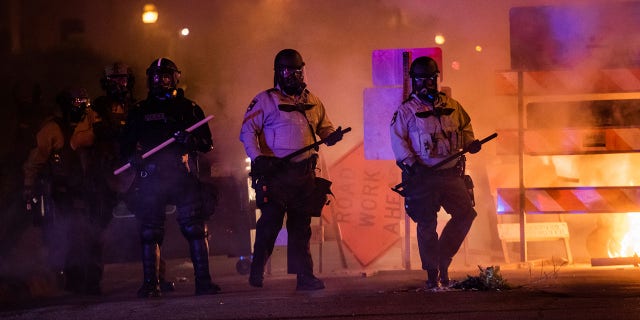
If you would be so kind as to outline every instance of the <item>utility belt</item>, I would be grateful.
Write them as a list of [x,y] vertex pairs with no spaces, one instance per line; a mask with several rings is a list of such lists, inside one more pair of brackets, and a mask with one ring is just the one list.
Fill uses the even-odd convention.
[[427,168],[422,170],[424,171],[420,173],[422,174],[420,175],[427,176],[448,176],[452,177],[457,176],[462,176],[462,169],[457,166],[454,167],[445,169],[433,170],[431,170]]
[[443,176],[450,177],[457,176],[462,177],[465,172],[465,159],[461,157],[453,167],[449,168],[442,169],[438,169],[434,170],[427,166],[421,165],[416,165],[416,173],[420,176],[424,177],[435,176]]
[[305,173],[315,170],[317,164],[318,156],[315,154],[308,158],[301,161],[297,162],[288,161],[283,164],[283,171],[287,171],[292,172],[290,171]]
[[163,155],[165,156],[157,157],[151,160],[144,160],[142,168],[138,168],[138,177],[144,179],[159,173],[165,176],[168,175],[174,175],[177,173],[190,173],[197,169],[197,160],[190,155],[187,159],[182,155]]
[[315,176],[314,172],[318,158],[317,154],[299,162],[284,162],[272,176],[252,176],[252,186],[256,193],[256,202],[259,209],[273,200],[272,188],[276,185],[287,188],[294,188],[298,190],[308,190],[308,194],[304,191],[301,200],[305,200],[305,209],[311,216],[316,217],[321,216],[323,207],[329,204],[328,195],[333,195],[330,189],[332,182],[326,179]]
[[470,175],[465,174],[466,168],[466,159],[463,155],[458,161],[454,167],[443,169],[436,170],[432,170],[425,166],[418,166],[417,173],[417,182],[421,178],[433,176],[442,177],[459,177],[464,180],[464,184],[467,190],[472,206],[475,206],[474,188],[474,184],[472,179]]

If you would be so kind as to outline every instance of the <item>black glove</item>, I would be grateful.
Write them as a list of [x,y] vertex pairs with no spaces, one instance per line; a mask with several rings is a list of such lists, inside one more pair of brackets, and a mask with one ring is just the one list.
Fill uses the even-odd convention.
[[340,126],[333,132],[328,136],[325,138],[325,142],[327,146],[331,146],[336,144],[338,141],[342,140],[344,134],[342,131],[341,126]]
[[402,172],[409,176],[413,176],[414,175],[416,171],[416,167],[419,165],[416,163],[412,166],[404,162],[397,161],[396,164],[401,168]]
[[140,152],[136,152],[129,158],[129,162],[130,166],[138,171],[144,171],[145,169],[144,159],[142,157],[142,153]]
[[472,141],[467,147],[467,150],[472,154],[474,154],[480,151],[482,146],[482,145],[479,140],[475,139],[477,140]]
[[283,165],[284,161],[280,158],[275,157],[271,156],[266,156],[262,155],[259,156],[253,161],[251,171],[252,171],[252,175],[256,175],[261,176],[268,175],[279,169]]
[[176,142],[181,144],[190,150],[196,149],[195,148],[196,143],[195,138],[190,132],[184,131],[179,131],[175,133],[174,134],[174,138]]

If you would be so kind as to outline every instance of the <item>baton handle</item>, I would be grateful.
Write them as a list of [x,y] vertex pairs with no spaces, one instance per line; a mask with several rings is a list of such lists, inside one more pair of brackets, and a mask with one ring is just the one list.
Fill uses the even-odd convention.
[[[287,161],[295,157],[296,156],[301,154],[307,151],[317,147],[321,145],[326,142],[327,138],[318,141],[314,143],[295,151],[287,155],[282,158],[283,160]],[[350,132],[352,130],[351,127],[348,127],[344,129],[340,129],[343,134]]]
[[[165,141],[159,145],[151,149],[142,155],[142,159],[145,159],[174,142],[175,138],[172,137]],[[191,132],[214,118],[214,115],[209,115],[188,128],[184,131],[191,133]],[[127,163],[113,172],[114,175],[118,175],[131,167],[131,163]]]
[[[431,170],[434,170],[466,153],[470,151],[466,148],[464,148],[464,149],[446,158],[441,161],[430,167],[427,167]],[[481,145],[497,137],[498,135],[497,133],[493,133],[479,141]],[[403,191],[404,183],[400,183],[391,188],[394,192],[398,192],[399,193]]]

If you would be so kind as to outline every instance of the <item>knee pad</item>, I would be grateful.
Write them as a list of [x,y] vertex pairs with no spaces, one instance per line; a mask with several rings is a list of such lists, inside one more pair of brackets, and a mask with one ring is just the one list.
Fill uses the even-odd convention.
[[154,243],[161,244],[163,240],[164,232],[163,228],[159,227],[146,226],[142,226],[141,229],[140,233],[141,243],[146,244],[152,244]]
[[183,235],[186,238],[190,240],[203,239],[208,236],[208,229],[206,223],[191,223],[189,224],[181,225],[181,231]]

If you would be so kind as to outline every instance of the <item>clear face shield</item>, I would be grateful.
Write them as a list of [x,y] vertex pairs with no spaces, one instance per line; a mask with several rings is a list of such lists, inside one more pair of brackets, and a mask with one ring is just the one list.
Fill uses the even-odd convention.
[[152,83],[154,87],[160,87],[164,89],[167,89],[175,87],[175,83],[173,74],[171,73],[157,73],[152,75]]
[[150,88],[153,95],[159,98],[168,98],[173,95],[177,85],[179,74],[178,72],[159,72],[149,75],[150,79]]
[[129,75],[124,74],[122,75],[113,75],[107,77],[107,94],[117,99],[124,99],[128,95],[129,91]]

